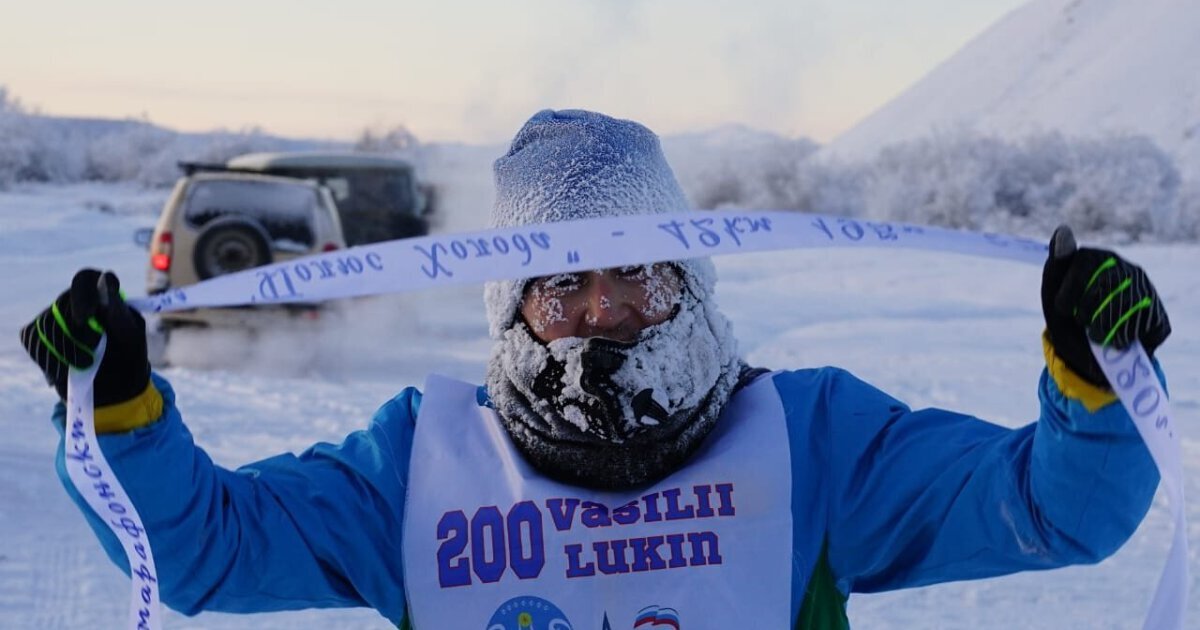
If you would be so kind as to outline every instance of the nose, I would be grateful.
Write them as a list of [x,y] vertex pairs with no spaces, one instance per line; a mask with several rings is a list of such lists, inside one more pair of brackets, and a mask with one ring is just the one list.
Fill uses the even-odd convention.
[[622,341],[630,341],[636,334],[637,330],[629,330],[632,313],[632,308],[621,284],[607,272],[592,271],[589,275],[586,287],[583,321],[585,332],[582,336],[603,336]]

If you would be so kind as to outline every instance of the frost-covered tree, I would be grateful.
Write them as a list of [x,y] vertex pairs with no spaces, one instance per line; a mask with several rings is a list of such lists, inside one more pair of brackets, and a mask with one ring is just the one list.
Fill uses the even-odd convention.
[[133,179],[147,186],[167,186],[180,177],[179,162],[186,161],[209,163],[223,163],[234,157],[249,153],[281,150],[285,148],[280,139],[268,136],[259,127],[251,127],[241,131],[224,131],[201,134],[170,134],[169,140],[142,160]]
[[0,84],[0,114],[9,113],[15,113],[20,114],[25,112],[20,100],[10,93],[6,85]]
[[158,127],[145,120],[114,120],[58,118],[31,113],[4,86],[0,85],[0,188],[19,182],[130,181],[150,186],[168,186],[180,175],[177,163],[183,161],[223,162],[236,155],[258,151],[311,148],[323,144],[268,136],[257,127],[235,132],[225,131],[196,134],[183,134]]
[[1138,240],[1150,235],[1170,237],[1166,230],[1178,209],[1181,178],[1172,160],[1145,136],[1125,136],[1099,140],[1078,141],[1070,167],[1059,172],[1060,185],[1069,187],[1071,191],[1060,208],[1063,220],[1084,230],[1091,229],[1117,235],[1123,239]]
[[797,189],[796,178],[799,167],[819,146],[808,139],[787,139],[738,126],[730,126],[706,133],[678,136],[664,140],[664,148],[680,181],[693,205],[703,208],[757,207],[762,208],[798,209],[799,199],[806,193]]
[[888,146],[871,160],[852,163],[810,158],[811,152],[775,143],[758,143],[747,152],[744,143],[731,149],[718,143],[692,143],[676,153],[683,167],[676,167],[689,198],[699,207],[792,209],[808,212],[1042,236],[1064,221],[1083,234],[1118,241],[1196,239],[1200,212],[1200,187],[1183,188],[1181,175],[1171,158],[1146,137],[1125,134],[1086,140],[1049,132],[1011,141],[959,130]]
[[389,129],[380,130],[368,127],[363,129],[356,140],[353,149],[360,152],[381,153],[397,153],[412,150],[420,144],[416,136],[405,125],[397,125]]
[[129,126],[101,136],[92,141],[87,148],[87,169],[85,175],[88,179],[104,181],[137,181],[148,164],[160,161],[161,153],[174,142],[174,135],[170,132],[148,124],[131,122]]
[[13,183],[21,181],[44,182],[64,182],[78,180],[82,170],[82,162],[74,137],[57,127],[48,124],[40,117],[27,114],[19,107],[10,107],[0,110],[0,187],[7,187]]
[[1149,238],[1174,238],[1169,227],[1180,223],[1181,176],[1172,159],[1145,136],[1120,135],[1094,139],[1069,138],[1057,133],[1045,133],[1011,141],[962,132],[900,143],[886,148],[867,166],[863,182],[864,214],[873,218],[935,224],[953,227],[1044,235],[1064,221],[1085,234],[1102,234],[1111,239],[1125,241]]

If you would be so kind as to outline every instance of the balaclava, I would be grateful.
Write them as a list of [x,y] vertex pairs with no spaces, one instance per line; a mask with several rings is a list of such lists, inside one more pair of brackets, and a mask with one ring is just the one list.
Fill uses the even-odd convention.
[[[741,366],[730,325],[713,303],[715,271],[708,258],[674,262],[683,284],[671,318],[643,330],[631,344],[597,338],[567,338],[542,343],[518,312],[527,280],[493,281],[484,286],[490,333],[495,340],[486,378],[490,397],[510,436],[529,461],[544,474],[565,482],[606,489],[628,488],[657,480],[679,467],[711,430],[735,386]],[[690,208],[661,150],[657,137],[640,124],[581,110],[545,111],[535,114],[516,135],[508,152],[494,163],[497,194],[492,223],[497,228],[597,217],[686,211]]]

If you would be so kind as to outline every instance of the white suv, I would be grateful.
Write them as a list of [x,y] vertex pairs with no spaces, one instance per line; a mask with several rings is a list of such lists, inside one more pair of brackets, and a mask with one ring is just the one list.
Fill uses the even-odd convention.
[[329,188],[335,199],[347,244],[354,246],[428,234],[435,203],[434,190],[430,185],[419,183],[413,166],[407,160],[383,155],[349,152],[303,151],[295,152],[249,154],[236,157],[223,164],[181,163],[186,172],[223,171],[254,173],[311,180]]
[[[149,240],[150,257],[147,284],[148,293],[153,294],[225,274],[267,264],[346,247],[336,205],[328,189],[312,182],[290,178],[227,172],[198,172],[179,179],[165,206]],[[161,314],[161,324],[164,332],[181,325],[218,325],[241,326],[255,323],[263,312],[271,313],[305,311],[311,315],[315,306],[303,307],[273,307],[198,309]]]

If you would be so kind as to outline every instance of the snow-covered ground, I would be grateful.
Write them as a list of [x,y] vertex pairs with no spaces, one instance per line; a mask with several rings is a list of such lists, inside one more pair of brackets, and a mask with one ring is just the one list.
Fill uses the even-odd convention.
[[[1038,267],[916,252],[832,250],[720,258],[719,299],[732,319],[750,363],[776,368],[839,364],[916,407],[944,406],[1017,427],[1036,415],[1035,384],[1041,365]],[[124,619],[129,582],[108,562],[53,473],[57,436],[47,420],[54,396],[17,342],[17,330],[67,285],[75,269],[87,265],[115,269],[132,295],[141,294],[146,253],[132,242],[132,229],[151,225],[165,192],[118,186],[25,187],[0,194],[0,264],[3,268],[0,332],[9,335],[0,356],[0,628],[117,627]],[[234,466],[283,451],[299,451],[315,441],[334,441],[366,423],[375,408],[403,386],[420,385],[429,371],[480,381],[489,345],[478,286],[430,293],[376,298],[345,304],[318,329],[302,336],[284,331],[257,340],[211,337],[179,340],[179,365],[165,370],[196,439],[223,465]],[[1123,550],[1099,565],[851,598],[850,617],[857,628],[1139,628],[1167,550],[1170,521],[1162,493],[1146,521]],[[1200,292],[1200,245],[1133,246],[1120,251],[1148,268],[1169,307],[1176,332],[1159,353],[1170,378],[1175,413],[1186,434],[1184,452],[1192,541],[1200,542]],[[243,616],[205,614],[192,618],[171,614],[169,628],[385,628],[388,624],[371,610],[346,610]],[[490,193],[484,159],[460,163],[462,188],[443,199],[447,225],[456,229],[482,228]],[[1192,583],[1189,622],[1200,625],[1200,587]]]

